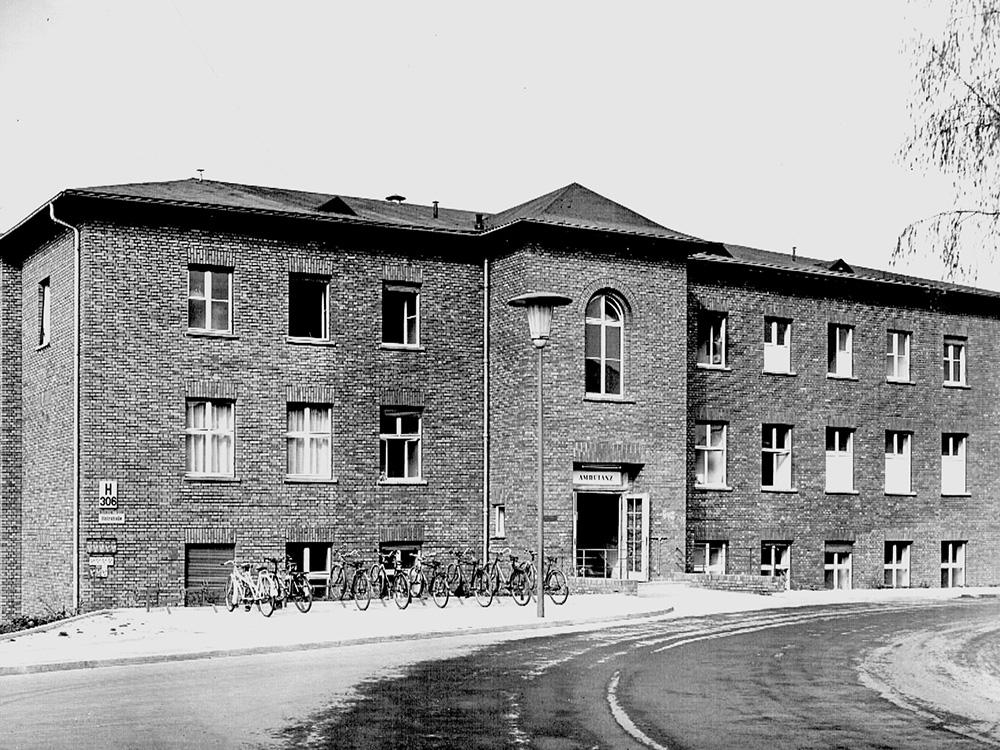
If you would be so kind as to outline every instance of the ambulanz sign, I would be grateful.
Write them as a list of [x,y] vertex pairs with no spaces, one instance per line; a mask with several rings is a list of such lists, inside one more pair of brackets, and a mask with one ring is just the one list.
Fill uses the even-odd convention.
[[614,488],[619,489],[623,487],[622,472],[609,470],[573,470],[573,484],[577,486],[597,487]]

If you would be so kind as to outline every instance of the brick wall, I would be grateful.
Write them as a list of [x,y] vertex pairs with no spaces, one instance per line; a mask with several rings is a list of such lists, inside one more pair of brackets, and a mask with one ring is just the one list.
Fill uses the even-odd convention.
[[0,263],[0,620],[8,619],[21,611],[21,525],[22,420],[21,381],[22,342],[21,324],[22,310],[20,302],[22,287],[20,266],[3,259]]
[[[613,462],[624,456],[637,467],[632,490],[651,496],[650,565],[653,578],[673,569],[683,542],[684,518],[685,332],[685,265],[671,258],[669,249],[609,242],[597,251],[595,236],[579,233],[535,240],[498,258],[493,266],[491,297],[491,502],[506,505],[507,546],[534,548],[536,516],[536,355],[528,337],[525,311],[508,307],[507,300],[526,291],[553,291],[572,297],[571,305],[555,310],[550,343],[544,351],[545,489],[546,541],[549,553],[559,556],[566,570],[573,568],[574,498],[572,473],[575,461],[602,459]],[[584,367],[584,313],[588,300],[602,289],[614,290],[626,303],[624,398],[619,403],[585,400]]]
[[[730,276],[714,264],[692,265],[689,303],[688,548],[696,540],[729,540],[728,571],[735,573],[760,573],[761,540],[792,541],[792,582],[795,587],[823,587],[823,549],[826,540],[853,541],[853,586],[862,587],[882,585],[884,541],[911,541],[911,586],[940,586],[940,541],[968,540],[967,585],[995,583],[1000,579],[1000,560],[992,552],[1000,542],[1000,483],[997,478],[995,453],[1000,443],[1000,359],[996,347],[1000,324],[991,310],[957,307],[957,302],[904,289],[892,292],[832,281],[782,280],[776,276],[744,271]],[[694,489],[694,421],[701,417],[728,422],[728,492]],[[761,424],[793,424],[793,493],[761,491]],[[855,494],[825,493],[825,427],[854,427]],[[707,370],[696,367],[697,314],[700,309],[728,312],[728,370]],[[912,431],[912,495],[887,495],[884,490],[885,430]],[[967,497],[942,496],[941,487],[941,432],[968,433]],[[792,376],[763,374],[763,316],[792,319]],[[854,326],[854,381],[827,378],[827,324],[842,323]],[[911,384],[886,383],[886,331],[892,329],[912,332]],[[942,386],[943,337],[951,333],[968,337],[968,389]]]
[[[105,580],[85,574],[83,597],[88,608],[115,604],[136,584],[175,588],[184,578],[184,543],[236,543],[237,556],[248,558],[283,553],[287,541],[331,541],[335,549],[370,548],[406,527],[432,552],[454,544],[474,544],[480,536],[482,499],[481,416],[481,265],[452,260],[456,241],[404,233],[368,233],[366,241],[338,234],[292,239],[194,229],[92,222],[84,228],[85,272],[83,505],[82,539],[112,535],[119,542],[115,564]],[[196,481],[185,478],[185,398],[214,394],[235,399],[236,427],[235,481]],[[334,482],[294,483],[286,481],[286,407],[288,402],[332,393]],[[399,402],[400,397],[423,406],[423,485],[379,486],[379,405]],[[189,260],[221,259],[234,262],[234,330],[231,338],[187,334],[187,272]],[[397,351],[380,348],[382,278],[412,264],[421,278],[421,351]],[[330,344],[303,344],[287,341],[287,289],[289,270],[308,266],[330,275]],[[97,525],[97,490],[101,479],[117,479],[124,526]]]

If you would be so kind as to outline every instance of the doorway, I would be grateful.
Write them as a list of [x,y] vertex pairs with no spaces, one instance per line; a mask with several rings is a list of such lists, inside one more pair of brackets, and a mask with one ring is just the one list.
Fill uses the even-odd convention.
[[618,492],[591,492],[577,491],[575,495],[574,531],[575,543],[575,572],[582,577],[648,579],[649,501],[648,495],[628,495]]

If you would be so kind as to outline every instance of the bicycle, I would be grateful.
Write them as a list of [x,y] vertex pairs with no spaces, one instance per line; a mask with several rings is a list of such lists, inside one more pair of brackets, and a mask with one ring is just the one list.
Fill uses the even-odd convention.
[[282,571],[278,569],[279,560],[275,558],[265,558],[266,562],[271,562],[275,569],[271,572],[277,585],[277,601],[283,603],[287,601],[293,602],[298,610],[303,613],[307,613],[311,609],[313,598],[312,587],[304,571],[296,571],[294,562],[290,556],[286,555]]
[[356,564],[356,568],[352,577],[350,586],[352,597],[358,609],[361,611],[367,610],[370,604],[372,593],[372,586],[368,571],[364,568],[364,562],[359,560]]
[[328,580],[327,597],[332,599],[335,594],[338,600],[343,600],[350,589],[353,598],[353,590],[354,577],[359,569],[365,567],[358,560],[359,552],[353,551],[348,553],[340,552],[336,553],[335,558],[332,562]]
[[427,588],[428,584],[428,580],[423,570],[424,566],[423,555],[422,550],[418,549],[414,555],[413,565],[408,569],[403,572],[407,577],[409,583],[411,598],[420,599]]
[[[545,572],[543,582],[543,590],[550,598],[555,605],[562,605],[567,601],[569,593],[568,583],[564,572],[558,566],[558,557],[545,556]],[[534,598],[536,591],[536,580],[537,571],[535,565],[536,553],[532,550],[526,550],[532,557],[525,570],[529,583],[531,595]]]
[[[486,569],[477,558],[473,557],[473,552],[471,548],[461,551],[456,548],[452,548],[456,558],[455,562],[448,564],[446,571],[446,579],[450,592],[457,596],[471,590],[480,606],[487,607],[492,603],[493,597],[492,585],[486,573]],[[465,568],[470,568],[471,570],[466,584]]]
[[428,586],[433,600],[436,606],[443,608],[447,606],[451,593],[448,584],[445,571],[441,562],[437,560],[428,560],[423,564],[433,570]]
[[[507,547],[500,551],[493,553],[494,557],[493,561],[487,564],[486,569],[493,595],[498,595],[501,585],[507,590],[518,605],[523,606],[530,600],[530,589],[527,575],[525,571],[526,563],[519,563],[517,556],[509,554],[511,548]],[[506,575],[499,561],[504,554],[508,555],[510,563],[510,575]]]
[[[401,555],[399,549],[384,553],[376,549],[376,561],[369,569],[369,579],[372,585],[372,591],[376,593],[380,599],[387,595],[391,595],[399,609],[405,609],[411,601],[411,592],[409,579],[402,569],[400,562]],[[389,570],[393,571],[390,577]],[[387,568],[387,564],[392,566]]]
[[256,579],[250,574],[250,563],[240,563],[234,559],[222,563],[223,566],[232,565],[229,579],[226,586],[225,603],[228,611],[233,612],[237,606],[244,605],[247,612],[254,603],[260,612],[266,617],[270,617],[274,610],[274,605],[277,592],[277,585],[264,566],[258,566]]

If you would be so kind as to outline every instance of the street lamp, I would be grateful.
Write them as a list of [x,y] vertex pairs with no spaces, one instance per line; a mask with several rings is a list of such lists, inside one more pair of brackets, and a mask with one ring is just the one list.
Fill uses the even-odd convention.
[[517,296],[508,302],[509,306],[526,308],[530,337],[538,355],[537,408],[537,547],[536,583],[537,617],[544,617],[544,578],[545,566],[543,524],[544,498],[543,455],[543,421],[542,394],[543,350],[549,339],[551,323],[554,307],[568,305],[572,300],[564,295],[542,292],[535,292]]

